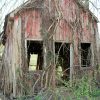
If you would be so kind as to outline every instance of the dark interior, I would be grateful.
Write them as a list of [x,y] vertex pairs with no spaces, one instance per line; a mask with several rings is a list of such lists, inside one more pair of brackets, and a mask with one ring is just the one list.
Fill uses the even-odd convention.
[[89,67],[91,64],[91,54],[90,43],[81,43],[81,66],[84,67]]
[[[56,63],[55,61],[56,65],[56,69],[57,68],[60,66],[61,66],[63,75],[62,78],[62,79],[66,79],[69,80],[70,72],[70,44],[65,43],[63,44],[60,42],[56,42],[55,45],[55,50],[56,58],[55,59]],[[30,58],[30,54],[38,54],[37,67],[36,69],[38,70],[42,70],[43,64],[43,42],[39,41],[41,42],[37,41],[27,41],[27,50],[28,64],[29,66]]]
[[40,41],[27,41],[27,52],[28,64],[29,66],[30,58],[30,54],[38,54],[37,66],[36,69],[38,70],[42,70],[43,62],[43,43]]
[[55,43],[55,52],[58,57],[58,60],[56,57],[57,68],[59,64],[60,65],[62,69],[62,73],[63,73],[62,79],[67,80],[69,80],[70,74],[70,44],[64,43],[65,44],[59,43]]

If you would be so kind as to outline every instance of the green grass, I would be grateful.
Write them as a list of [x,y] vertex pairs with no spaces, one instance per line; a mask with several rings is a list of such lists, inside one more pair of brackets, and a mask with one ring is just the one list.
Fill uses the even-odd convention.
[[36,70],[37,62],[38,55],[36,54],[31,54],[29,67],[29,71],[35,71]]

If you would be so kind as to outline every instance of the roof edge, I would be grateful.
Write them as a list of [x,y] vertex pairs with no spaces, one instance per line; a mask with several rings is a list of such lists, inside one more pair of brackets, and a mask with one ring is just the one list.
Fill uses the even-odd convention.
[[98,18],[94,15],[96,14],[93,14],[93,13],[89,8],[85,7],[83,3],[77,0],[76,0],[77,4],[81,6],[83,9],[88,11],[97,22],[99,22]]

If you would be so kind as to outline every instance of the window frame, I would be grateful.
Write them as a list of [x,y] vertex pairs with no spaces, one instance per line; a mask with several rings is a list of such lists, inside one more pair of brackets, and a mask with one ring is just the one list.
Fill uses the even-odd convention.
[[[87,68],[85,69],[90,68],[91,68],[93,64],[92,63],[93,59],[92,58],[92,53],[93,55],[92,50],[92,44],[90,43],[86,43],[82,42],[81,44],[80,42],[80,55],[79,60],[80,58],[79,62],[80,60],[80,67],[83,69]],[[81,52],[82,48],[82,45],[85,45],[86,44],[90,45],[88,48],[89,51],[87,52],[90,52],[90,58],[89,56],[90,60],[89,59],[90,63],[89,65],[82,65],[82,50]]]

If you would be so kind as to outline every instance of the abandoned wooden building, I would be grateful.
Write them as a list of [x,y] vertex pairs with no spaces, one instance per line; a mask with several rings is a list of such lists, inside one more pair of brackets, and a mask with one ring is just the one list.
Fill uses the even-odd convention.
[[[76,72],[80,75],[82,70],[88,70],[95,69],[97,64],[98,64],[98,51],[97,47],[98,30],[97,25],[98,21],[96,17],[91,12],[88,7],[84,7],[84,4],[79,2],[79,0],[50,0],[53,1],[47,0],[28,0],[28,1],[7,15],[5,18],[4,28],[3,43],[5,47],[3,57],[3,68],[2,75],[4,74],[2,80],[5,93],[12,94],[14,95],[12,96],[20,95],[21,91],[21,88],[19,84],[23,77],[25,79],[25,75],[23,76],[23,72],[29,73],[33,74],[39,71],[41,71],[51,64],[52,66],[49,71],[51,71],[50,73],[54,75],[56,70],[58,69],[63,72],[62,73],[61,77],[68,80],[72,80]],[[37,77],[36,73],[35,76]],[[55,79],[52,80],[55,81]]]

